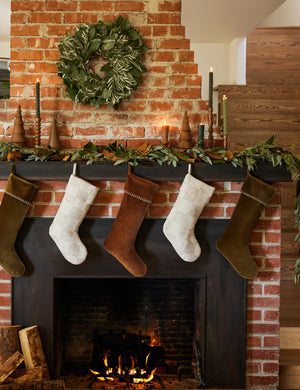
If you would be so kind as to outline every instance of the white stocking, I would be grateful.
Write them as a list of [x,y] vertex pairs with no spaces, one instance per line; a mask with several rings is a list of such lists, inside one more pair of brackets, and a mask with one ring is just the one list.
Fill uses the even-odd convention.
[[215,189],[215,188],[195,178],[189,173],[185,177],[176,201],[163,226],[163,232],[172,245],[179,256],[185,261],[192,262],[198,259],[201,253],[201,249],[194,233],[195,226],[202,211],[210,199]]
[[69,179],[66,189],[65,194],[58,211],[49,229],[49,234],[56,244],[63,256],[72,264],[77,265],[85,261],[87,254],[87,249],[81,241],[78,232],[79,226],[80,226],[98,191],[98,188],[90,183],[72,174]]

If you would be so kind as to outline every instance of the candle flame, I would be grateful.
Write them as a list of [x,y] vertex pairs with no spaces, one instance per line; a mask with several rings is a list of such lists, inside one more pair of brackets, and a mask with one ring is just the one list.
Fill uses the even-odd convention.
[[210,67],[210,71],[212,74],[213,71],[213,67]]
[[222,98],[224,99],[222,100],[226,100],[227,98],[228,97],[224,94]]
[[36,80],[36,83],[40,83],[40,81],[38,77]]
[[166,121],[164,121],[164,126],[166,126]]

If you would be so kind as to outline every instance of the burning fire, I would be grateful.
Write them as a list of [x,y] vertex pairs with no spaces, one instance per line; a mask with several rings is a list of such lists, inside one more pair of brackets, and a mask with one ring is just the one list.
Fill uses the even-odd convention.
[[153,380],[155,371],[156,371],[156,367],[150,374],[147,378],[140,378],[134,377],[133,379],[133,383],[140,383],[144,382],[142,383],[151,382],[149,381]]
[[126,385],[130,384],[139,388],[144,388],[143,383],[147,383],[153,380],[157,367],[164,365],[165,352],[163,347],[152,345],[150,336],[145,335],[139,334],[97,334],[94,340],[94,348],[92,365],[90,371],[94,376],[96,380],[103,382]]
[[[153,380],[155,372],[157,368],[151,369],[147,368],[147,364],[150,353],[146,357],[146,368],[139,368],[135,367],[135,359],[131,356],[125,356],[120,355],[118,358],[118,366],[114,369],[113,367],[109,367],[108,362],[109,360],[108,353],[106,353],[103,359],[104,369],[100,372],[90,369],[91,373],[96,376],[99,381],[110,381],[110,382],[115,380],[129,382],[136,384],[147,383]],[[124,362],[128,361],[131,363],[130,367],[124,366]]]

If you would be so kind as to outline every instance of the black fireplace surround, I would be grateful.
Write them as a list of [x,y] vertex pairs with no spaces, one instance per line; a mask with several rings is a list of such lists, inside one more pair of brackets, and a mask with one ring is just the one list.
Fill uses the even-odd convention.
[[[196,302],[200,307],[196,321],[200,322],[195,335],[200,341],[203,377],[207,388],[221,388],[240,389],[245,387],[246,331],[246,312],[247,282],[237,274],[231,266],[215,248],[215,243],[226,227],[228,220],[214,219],[199,219],[195,229],[195,234],[202,250],[200,258],[192,263],[187,263],[180,259],[164,235],[162,230],[164,219],[145,219],[138,234],[136,242],[136,250],[147,265],[148,271],[144,278],[148,280],[159,280],[181,279],[202,280],[201,297]],[[117,260],[105,251],[103,243],[111,228],[114,220],[107,218],[86,218],[81,225],[79,234],[88,251],[87,259],[82,265],[74,266],[65,260],[50,237],[48,231],[53,218],[26,218],[17,238],[16,248],[26,267],[26,274],[22,277],[13,279],[12,304],[12,323],[24,326],[39,325],[46,357],[52,376],[57,377],[61,372],[63,355],[62,292],[65,279],[105,280],[110,280],[117,286],[119,280],[136,280],[122,266]],[[16,165],[16,173],[32,180],[66,180],[72,171],[72,163],[55,173],[53,165],[32,165],[32,170],[25,164]],[[240,181],[246,177],[246,168],[211,167],[201,164],[199,169],[194,168],[194,176],[206,181]],[[156,180],[182,180],[187,170],[187,163],[178,168],[162,167],[167,170],[167,174],[156,167],[135,169],[135,173]],[[95,167],[80,166],[81,177],[88,179],[108,180],[112,176],[112,180],[125,180],[127,171],[126,167],[119,169],[110,167],[110,174],[106,170],[100,171],[101,164]],[[258,169],[256,176],[268,182],[291,180],[285,169],[275,169],[267,165]],[[0,176],[4,176],[6,168],[0,167]]]
[[[196,236],[199,241],[202,251],[200,259],[193,263],[187,263],[180,259],[162,233],[163,219],[148,219],[143,222],[136,241],[136,249],[149,268],[145,279],[200,279],[205,281],[200,303],[201,322],[197,336],[201,344],[203,376],[208,388],[243,388],[245,384],[246,291],[246,281],[238,275],[224,258],[216,251],[214,243],[226,226],[227,220],[199,220],[196,227]],[[120,263],[104,250],[103,241],[108,234],[113,223],[113,219],[86,219],[80,227],[80,236],[88,251],[87,259],[83,264],[76,266],[66,262],[49,236],[48,231],[52,218],[28,218],[24,222],[17,241],[17,250],[26,267],[26,274],[22,277],[13,279],[13,323],[28,326],[35,324],[39,325],[48,365],[54,377],[60,375],[63,356],[63,332],[61,298],[61,279],[100,279],[110,279],[117,283],[119,279],[135,279],[124,269]]]

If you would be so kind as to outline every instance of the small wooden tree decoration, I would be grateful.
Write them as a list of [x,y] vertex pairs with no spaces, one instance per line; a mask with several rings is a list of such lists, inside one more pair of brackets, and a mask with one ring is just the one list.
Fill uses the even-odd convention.
[[55,118],[53,118],[53,121],[49,136],[48,145],[50,147],[55,150],[60,150],[61,148],[61,146],[57,129]]
[[16,118],[14,122],[14,125],[11,138],[11,142],[12,142],[22,147],[25,147],[26,145],[26,141],[24,127],[21,110],[21,108],[20,103],[18,106]]
[[187,111],[185,111],[182,124],[181,131],[179,139],[179,148],[184,149],[188,149],[192,147],[193,146],[193,142],[190,130],[189,122],[187,114]]

